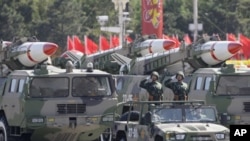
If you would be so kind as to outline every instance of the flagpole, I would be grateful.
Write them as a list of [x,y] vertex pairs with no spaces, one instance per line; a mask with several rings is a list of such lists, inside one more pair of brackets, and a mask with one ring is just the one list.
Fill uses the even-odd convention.
[[101,37],[103,35],[99,35],[99,46],[98,51],[100,52],[103,47],[102,48]]

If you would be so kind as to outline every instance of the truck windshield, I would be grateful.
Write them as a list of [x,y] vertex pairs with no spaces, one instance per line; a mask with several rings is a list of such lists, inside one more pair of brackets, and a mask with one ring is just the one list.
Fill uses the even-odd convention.
[[189,122],[189,121],[194,122],[192,121],[197,122],[197,121],[199,122],[203,122],[201,121],[208,122],[215,122],[216,120],[216,114],[214,109],[212,108],[207,108],[201,107],[203,108],[196,108],[198,109],[193,108],[185,109],[185,113],[186,121]]
[[49,98],[56,97],[64,97],[68,96],[69,92],[69,80],[68,78],[58,77],[46,77],[48,78],[42,77],[34,77],[31,82],[30,89],[30,97],[34,98],[51,97]]
[[246,75],[242,76],[238,75],[233,76],[229,75],[231,76],[223,76],[219,77],[218,84],[216,92],[217,95],[250,95],[249,90],[250,92],[250,75]]
[[87,76],[83,77],[74,77],[73,80],[72,88],[73,86],[72,96],[80,97],[85,96],[91,96],[89,97],[98,96],[107,96],[111,95],[111,91],[109,83],[109,80],[107,76]]
[[159,122],[163,123],[170,122],[178,122],[182,121],[182,109],[178,108],[157,108],[155,109],[154,109],[152,117],[152,122]]

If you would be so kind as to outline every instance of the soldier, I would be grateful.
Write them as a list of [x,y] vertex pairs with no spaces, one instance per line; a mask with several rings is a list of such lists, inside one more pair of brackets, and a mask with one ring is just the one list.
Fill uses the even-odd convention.
[[140,87],[146,89],[149,94],[149,99],[147,100],[152,101],[160,101],[162,98],[163,90],[162,85],[159,81],[158,83],[159,75],[156,71],[153,71],[151,74],[150,78],[147,78],[141,81],[140,83]]
[[[177,100],[187,100],[188,98],[188,84],[184,82],[183,81],[184,77],[184,73],[181,71],[178,72],[178,73],[169,79],[165,81],[164,85],[172,90],[174,94],[174,98],[175,102]],[[177,80],[177,82],[171,82],[175,77]]]

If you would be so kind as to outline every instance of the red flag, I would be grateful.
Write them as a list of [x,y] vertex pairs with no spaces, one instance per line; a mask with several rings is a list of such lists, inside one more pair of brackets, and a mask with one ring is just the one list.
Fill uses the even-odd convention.
[[90,54],[92,54],[98,51],[98,45],[86,36],[84,36],[85,40],[85,45],[87,49],[88,49]]
[[235,35],[231,33],[227,33],[226,36],[228,41],[236,41],[236,39]]
[[126,36],[126,39],[127,43],[130,43],[134,41],[128,36]]
[[74,44],[71,38],[69,37],[71,36],[67,36],[67,51],[72,50],[74,50]]
[[171,38],[167,35],[163,34],[163,39],[169,39]]
[[74,45],[74,49],[79,51],[85,54],[86,54],[85,47],[82,43],[78,36],[74,35],[73,37]]
[[242,34],[239,35],[240,42],[241,42],[243,46],[242,49],[245,59],[248,59],[250,56],[250,39],[246,37]]
[[110,43],[110,47],[108,48],[113,48],[114,44],[113,46],[112,39],[112,35],[110,35],[109,39]]
[[188,45],[192,44],[192,42],[188,34],[185,34],[183,38],[184,41],[186,45]]
[[111,47],[110,46],[109,42],[104,36],[100,35],[99,44],[100,50],[107,50]]
[[155,35],[159,38],[162,38],[163,24],[163,0],[141,0],[141,13],[142,11],[141,15],[142,31],[142,35]]
[[180,43],[181,44],[178,38],[179,37],[174,36],[176,35],[171,35],[173,36],[169,38],[174,41],[175,41],[175,48],[176,48],[180,47]]
[[113,47],[112,45],[112,49],[114,47],[118,47],[120,45],[119,40],[119,38],[115,35],[114,35],[111,40]]

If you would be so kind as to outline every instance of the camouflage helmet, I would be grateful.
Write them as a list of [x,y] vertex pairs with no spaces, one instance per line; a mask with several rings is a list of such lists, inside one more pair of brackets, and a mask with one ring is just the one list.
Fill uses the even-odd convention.
[[157,79],[159,79],[159,75],[158,72],[154,71],[151,73],[151,78],[153,75],[157,77]]
[[182,71],[178,71],[176,74],[176,79],[178,75],[181,75],[184,80],[185,76],[183,72]]

